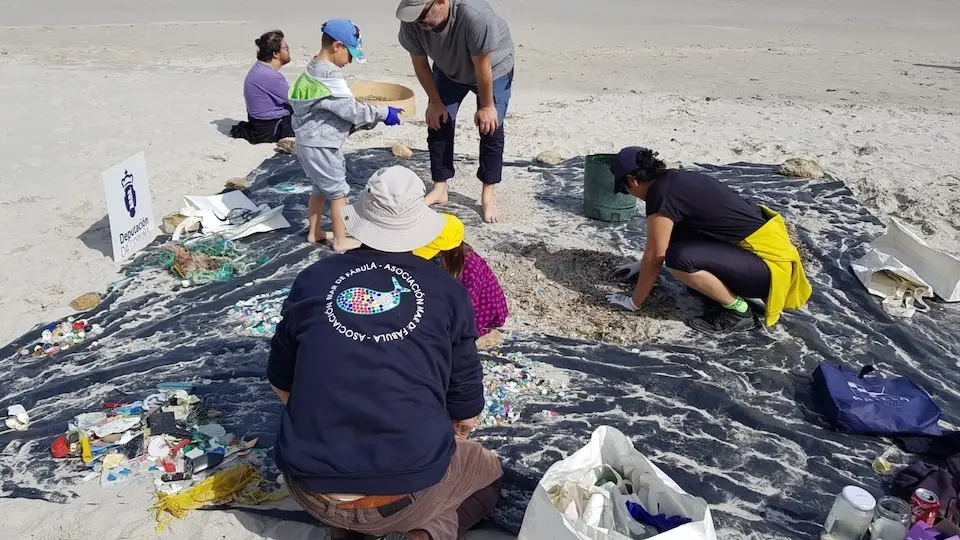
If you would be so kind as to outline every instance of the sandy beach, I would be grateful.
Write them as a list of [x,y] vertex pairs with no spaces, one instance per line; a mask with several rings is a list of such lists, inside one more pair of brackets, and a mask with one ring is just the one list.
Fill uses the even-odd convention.
[[[564,326],[561,302],[577,301],[582,291],[531,263],[529,255],[583,249],[602,251],[612,263],[638,255],[623,245],[594,245],[572,225],[533,205],[533,190],[551,177],[527,161],[548,149],[570,158],[641,144],[658,150],[666,160],[685,164],[742,162],[778,164],[791,157],[811,157],[852,190],[857,200],[880,216],[898,216],[940,249],[960,253],[960,33],[960,4],[949,0],[891,1],[685,0],[669,4],[645,0],[606,0],[589,4],[563,0],[547,3],[519,0],[490,2],[509,23],[517,48],[516,77],[507,125],[507,161],[529,165],[510,168],[499,192],[506,222],[491,226],[468,222],[468,237],[499,273],[512,302],[545,288],[548,302],[514,303],[510,330],[536,329],[612,341],[588,323]],[[344,151],[387,147],[399,141],[415,149],[426,149],[425,101],[406,54],[397,43],[394,0],[356,0],[335,7],[296,0],[279,4],[216,0],[195,4],[179,0],[118,6],[106,1],[10,0],[0,5],[0,211],[4,271],[0,273],[0,339],[4,344],[35,326],[70,314],[69,300],[85,292],[102,291],[119,276],[111,254],[100,172],[140,150],[146,154],[156,219],[181,208],[183,196],[217,193],[230,178],[247,176],[275,153],[272,145],[253,146],[224,135],[245,114],[240,84],[254,59],[254,38],[275,27],[285,31],[294,60],[282,72],[293,81],[319,46],[319,23],[332,16],[352,17],[361,27],[369,63],[345,68],[349,77],[401,83],[418,91],[418,120],[353,135]],[[0,539],[153,538],[148,493],[131,488],[119,495],[88,485],[70,505],[4,498]],[[321,532],[298,523],[243,523],[233,514],[208,512],[179,524],[173,537],[238,539],[320,538]],[[479,201],[480,186],[470,166],[460,168],[450,188],[465,207]],[[626,342],[685,332],[682,322],[644,318]],[[477,153],[470,100],[461,111],[457,143],[460,154]],[[541,236],[546,230],[551,238],[543,247],[505,244],[504,237]],[[814,235],[819,225],[813,216],[797,224]]]

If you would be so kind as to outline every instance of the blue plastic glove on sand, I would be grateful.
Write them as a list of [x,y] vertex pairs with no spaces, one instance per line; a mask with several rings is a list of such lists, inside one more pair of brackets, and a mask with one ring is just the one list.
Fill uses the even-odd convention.
[[401,122],[399,114],[403,112],[403,109],[392,107],[388,107],[388,114],[384,122],[385,125],[390,126],[395,126],[400,124]]
[[655,528],[658,533],[662,533],[693,521],[689,518],[680,516],[672,516],[668,517],[664,514],[653,515],[646,511],[643,506],[632,501],[626,501],[627,510],[631,516],[637,521]]

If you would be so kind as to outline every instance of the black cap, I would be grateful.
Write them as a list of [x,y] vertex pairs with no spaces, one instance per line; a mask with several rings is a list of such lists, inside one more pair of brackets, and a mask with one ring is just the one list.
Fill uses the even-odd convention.
[[636,159],[639,153],[645,150],[645,148],[633,146],[624,148],[618,152],[611,164],[610,169],[615,181],[613,190],[617,193],[627,193],[626,186],[626,176],[632,174],[637,170]]

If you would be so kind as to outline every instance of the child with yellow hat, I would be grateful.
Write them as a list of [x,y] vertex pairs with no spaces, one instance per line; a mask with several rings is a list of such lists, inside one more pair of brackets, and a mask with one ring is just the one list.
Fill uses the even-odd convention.
[[413,253],[427,260],[434,260],[445,270],[454,277],[467,289],[475,312],[478,333],[481,337],[500,327],[504,324],[509,313],[506,298],[496,277],[483,258],[464,241],[464,226],[461,220],[450,214],[441,214],[446,220],[445,228],[429,245],[414,250]]

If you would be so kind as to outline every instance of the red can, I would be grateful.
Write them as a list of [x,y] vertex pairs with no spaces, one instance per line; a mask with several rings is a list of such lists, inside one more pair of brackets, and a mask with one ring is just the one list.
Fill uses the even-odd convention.
[[911,516],[911,526],[916,523],[921,521],[925,522],[931,527],[935,525],[940,508],[940,504],[939,497],[933,492],[926,489],[920,488],[913,493],[910,500]]

